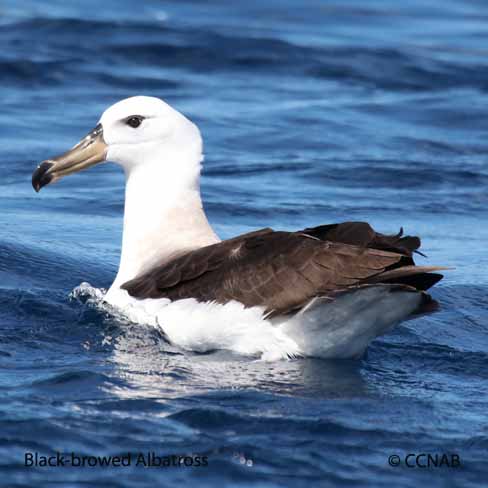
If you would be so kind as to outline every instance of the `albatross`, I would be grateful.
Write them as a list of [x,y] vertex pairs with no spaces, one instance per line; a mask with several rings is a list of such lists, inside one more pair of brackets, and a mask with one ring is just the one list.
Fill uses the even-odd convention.
[[367,222],[333,223],[291,232],[264,228],[222,241],[213,230],[205,214],[200,193],[200,175],[203,158],[201,134],[197,126],[182,114],[157,97],[136,96],[117,102],[104,112],[95,128],[69,151],[40,163],[31,177],[35,191],[68,175],[106,161],[118,163],[124,170],[126,179],[122,247],[118,272],[103,301],[134,320],[160,326],[170,342],[186,350],[201,351],[224,349],[268,360],[301,356],[329,358],[356,358],[362,355],[371,341],[403,320],[436,310],[438,304],[426,291],[443,277],[438,271],[446,268],[415,265],[413,258],[421,245],[418,237],[377,233]]

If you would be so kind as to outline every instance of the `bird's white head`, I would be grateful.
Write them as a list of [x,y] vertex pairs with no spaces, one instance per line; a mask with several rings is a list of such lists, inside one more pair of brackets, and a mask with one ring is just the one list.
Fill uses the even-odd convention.
[[153,175],[164,170],[168,178],[180,176],[185,173],[199,173],[202,156],[202,141],[198,127],[176,110],[163,101],[155,97],[135,96],[118,102],[107,109],[102,115],[97,126],[84,138],[70,150],[59,156],[43,161],[34,172],[32,180],[34,188],[38,191],[43,187],[67,175],[84,169],[107,160],[120,164],[128,173],[150,165]]
[[113,161],[120,164],[127,169],[131,169],[136,165],[141,165],[156,158],[156,164],[171,164],[174,156],[180,156],[182,152],[202,153],[202,143],[199,130],[195,124],[162,100],[154,97],[136,96],[121,101],[113,105],[104,112],[100,120],[107,149],[107,160]]

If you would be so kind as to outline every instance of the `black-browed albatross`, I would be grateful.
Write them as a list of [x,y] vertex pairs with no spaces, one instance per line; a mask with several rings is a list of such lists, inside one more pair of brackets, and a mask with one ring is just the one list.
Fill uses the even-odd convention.
[[356,222],[324,225],[295,232],[276,231],[267,228],[221,241],[211,227],[203,210],[199,184],[202,157],[202,141],[198,127],[159,98],[137,96],[122,100],[106,110],[95,128],[79,143],[62,155],[43,161],[33,173],[32,184],[36,191],[66,175],[107,160],[119,163],[125,170],[126,182],[123,241],[119,272],[104,299],[107,303],[121,310],[134,320],[160,325],[171,342],[184,348],[201,351],[220,348],[269,359],[297,356],[359,357],[371,340],[389,330],[393,325],[414,315],[435,310],[437,304],[425,291],[443,277],[437,271],[444,268],[415,266],[412,255],[420,246],[420,239],[400,234],[391,236],[376,233],[368,223]]

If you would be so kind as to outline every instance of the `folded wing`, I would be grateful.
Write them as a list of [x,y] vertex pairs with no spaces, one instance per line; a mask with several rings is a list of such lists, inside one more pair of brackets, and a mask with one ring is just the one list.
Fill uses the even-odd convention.
[[339,294],[358,286],[381,283],[398,284],[416,290],[425,290],[441,279],[442,275],[431,272],[442,268],[415,266],[412,255],[421,246],[418,237],[403,237],[401,232],[393,237],[376,233],[367,223],[355,222],[322,226],[298,232],[283,232],[264,229],[195,250],[154,268],[123,285],[130,295],[139,298],[168,298],[172,300],[194,298],[200,301],[214,301],[220,303],[236,300],[248,307],[263,306],[268,316],[291,313],[302,308],[314,297],[327,297],[332,299]]

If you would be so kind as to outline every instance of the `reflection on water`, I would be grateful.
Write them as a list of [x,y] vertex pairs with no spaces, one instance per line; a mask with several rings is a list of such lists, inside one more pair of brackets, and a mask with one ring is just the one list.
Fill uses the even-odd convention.
[[154,395],[170,398],[217,389],[242,390],[253,389],[260,392],[290,395],[318,396],[328,398],[360,396],[367,393],[361,373],[361,362],[344,360],[330,361],[311,359],[269,362],[244,358],[226,351],[218,351],[208,354],[193,354],[172,349],[154,329],[132,324],[129,333],[127,329],[115,339],[111,357],[118,376],[122,377],[130,387],[126,389],[115,388],[114,392],[123,397]]

